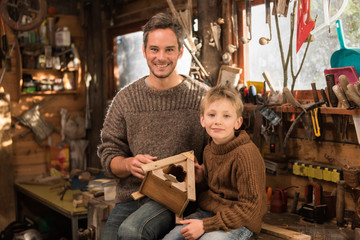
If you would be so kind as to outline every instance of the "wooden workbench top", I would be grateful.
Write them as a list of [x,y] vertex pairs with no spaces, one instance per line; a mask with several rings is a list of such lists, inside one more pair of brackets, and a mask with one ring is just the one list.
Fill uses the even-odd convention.
[[55,185],[40,185],[19,183],[15,183],[15,188],[16,190],[25,194],[37,200],[47,206],[66,215],[70,216],[81,215],[87,214],[87,209],[84,207],[79,207],[75,208],[73,205],[73,195],[82,192],[79,190],[67,190],[62,200],[59,198],[61,197],[58,193],[63,185],[59,184]]

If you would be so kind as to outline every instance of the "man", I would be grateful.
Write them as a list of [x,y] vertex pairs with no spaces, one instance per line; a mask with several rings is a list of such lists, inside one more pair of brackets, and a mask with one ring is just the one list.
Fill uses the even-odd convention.
[[198,120],[200,113],[199,108],[201,99],[209,87],[204,84],[177,73],[176,66],[183,53],[184,32],[178,22],[168,14],[160,13],[150,19],[143,29],[143,54],[146,59],[150,71],[149,75],[139,79],[120,90],[114,98],[107,113],[101,133],[101,143],[98,148],[98,153],[103,167],[108,174],[118,179],[116,199],[117,203],[108,219],[102,234],[102,240],[123,239],[159,239],[174,227],[174,214],[158,203],[146,197],[135,201],[131,198],[131,194],[137,191],[145,174],[141,168],[142,165],[187,151],[194,150],[197,159],[201,159],[202,152],[207,140],[206,132],[202,128]]

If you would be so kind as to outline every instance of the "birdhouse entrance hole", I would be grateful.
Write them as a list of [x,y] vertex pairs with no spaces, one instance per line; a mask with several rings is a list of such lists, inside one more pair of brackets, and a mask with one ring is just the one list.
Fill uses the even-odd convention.
[[177,166],[173,164],[170,164],[170,165],[163,169],[164,174],[171,175],[172,175],[176,178],[177,182],[184,182],[185,178],[186,180],[186,175],[187,175],[182,166]]

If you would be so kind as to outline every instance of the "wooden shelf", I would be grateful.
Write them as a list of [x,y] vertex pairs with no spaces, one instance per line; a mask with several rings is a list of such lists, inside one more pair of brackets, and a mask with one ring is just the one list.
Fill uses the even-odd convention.
[[61,91],[44,91],[28,92],[21,92],[21,95],[24,96],[29,96],[46,95],[66,95],[77,94],[77,91],[75,90],[65,90]]
[[[360,115],[360,109],[346,109],[342,108],[324,107],[320,107],[320,113],[323,114],[327,114],[346,115]],[[302,112],[302,109],[293,107],[294,106],[289,105],[285,104],[287,105],[279,106],[269,106],[269,108],[276,112],[294,113],[298,113]],[[262,106],[262,105],[245,104],[244,106],[246,111],[254,110]]]
[[55,74],[62,71],[54,69],[40,69],[36,68],[38,69],[23,68],[23,72],[28,73],[38,73],[40,71],[46,73],[51,73]]

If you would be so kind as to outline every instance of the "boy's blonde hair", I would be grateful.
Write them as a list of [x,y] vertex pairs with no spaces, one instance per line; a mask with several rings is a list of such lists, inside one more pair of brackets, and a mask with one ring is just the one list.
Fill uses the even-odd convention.
[[244,111],[244,106],[240,94],[235,88],[223,85],[217,85],[209,90],[201,101],[200,110],[201,115],[204,115],[205,109],[206,106],[218,100],[226,99],[230,101],[234,107],[236,111],[238,117],[242,117],[243,109]]

